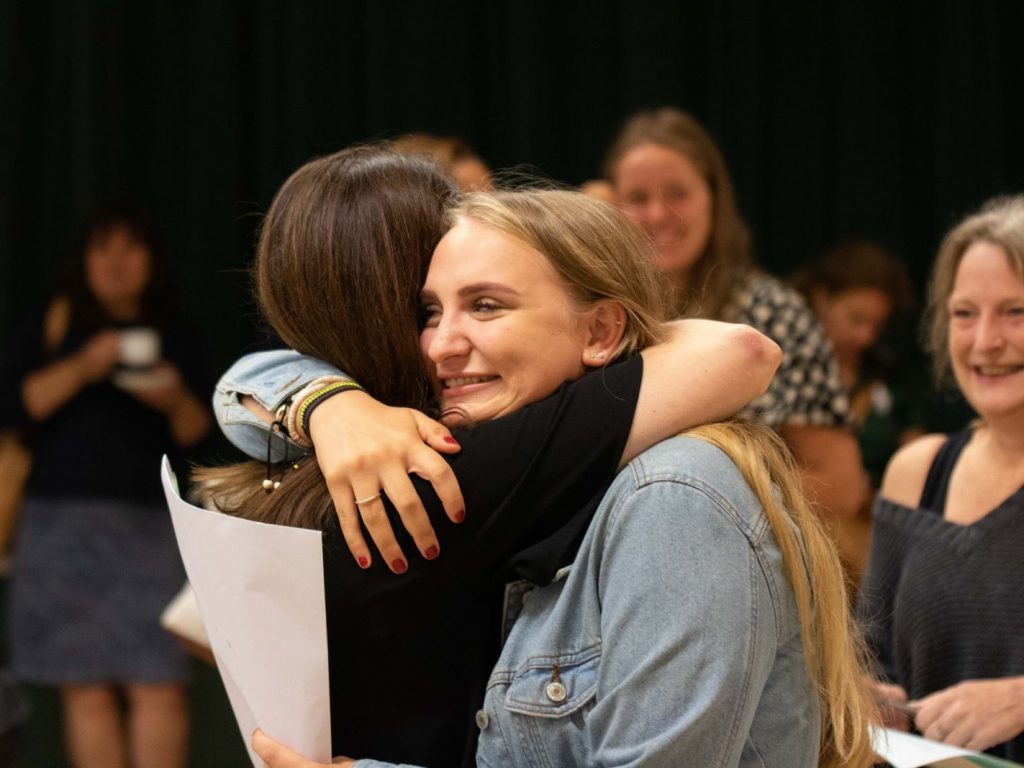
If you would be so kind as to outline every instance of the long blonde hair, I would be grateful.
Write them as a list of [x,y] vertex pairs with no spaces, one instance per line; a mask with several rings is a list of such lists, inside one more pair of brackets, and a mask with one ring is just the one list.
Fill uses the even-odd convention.
[[[806,500],[791,451],[776,433],[763,425],[740,421],[727,421],[689,429],[686,435],[712,444],[729,456],[759,500],[778,543],[798,607],[807,670],[822,705],[821,767],[869,766],[872,754],[867,726],[876,712],[866,682],[863,645],[849,609],[844,573],[830,536]],[[465,218],[490,226],[518,239],[544,254],[580,305],[608,298],[619,302],[627,312],[627,324],[620,352],[640,350],[658,337],[658,326],[665,314],[667,294],[654,266],[652,246],[640,230],[613,207],[574,192],[546,191],[476,193],[468,196],[452,213],[454,220]]]
[[721,449],[734,463],[757,498],[774,533],[798,607],[806,666],[820,699],[822,733],[819,758],[821,768],[870,766],[873,754],[867,726],[875,719],[876,710],[867,685],[866,656],[860,633],[853,621],[846,592],[845,576],[832,540],[804,496],[797,467],[790,449],[776,433],[764,425],[743,421],[729,421],[698,426],[683,433]]

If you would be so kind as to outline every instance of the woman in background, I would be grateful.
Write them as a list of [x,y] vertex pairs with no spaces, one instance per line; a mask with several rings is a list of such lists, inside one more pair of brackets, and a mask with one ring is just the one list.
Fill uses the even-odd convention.
[[1024,570],[1020,567],[1024,544],[1024,195],[993,200],[954,228],[941,244],[930,284],[928,312],[928,342],[940,380],[953,380],[980,419],[958,435],[927,435],[899,450],[888,466],[875,509],[870,558],[862,586],[859,611],[867,639],[887,683],[877,687],[880,700],[910,704],[914,726],[928,738],[995,754],[1017,761],[1024,761]]
[[850,393],[851,411],[865,467],[874,488],[878,487],[887,462],[898,448],[921,434],[925,420],[924,401],[917,392],[922,388],[906,381],[907,371],[899,366],[899,351],[881,337],[895,318],[909,311],[911,303],[910,281],[905,266],[887,251],[874,243],[859,241],[836,246],[794,276],[793,283],[813,309],[830,340],[837,359],[843,384]]
[[436,136],[424,133],[409,133],[390,141],[389,148],[396,153],[427,158],[435,161],[456,184],[463,193],[474,190],[487,189],[491,186],[491,173],[490,169],[475,150],[463,139],[452,136]]
[[613,184],[620,208],[654,240],[658,269],[671,280],[674,293],[674,315],[680,317],[703,317],[750,324],[777,342],[783,350],[783,361],[769,390],[745,411],[777,431],[789,443],[800,463],[806,493],[833,518],[840,553],[854,561],[861,559],[856,540],[845,536],[843,525],[855,519],[868,491],[855,438],[848,428],[849,402],[826,336],[799,294],[756,268],[752,261],[750,235],[738,212],[732,182],[722,155],[709,134],[690,116],[670,107],[636,114],[626,122],[605,158],[605,177]]
[[[10,594],[12,669],[19,680],[61,688],[67,747],[75,768],[184,767],[187,747],[186,656],[158,622],[160,612],[180,587],[184,576],[154,470],[162,454],[194,446],[204,438],[212,421],[197,394],[205,384],[193,341],[179,324],[170,290],[169,267],[149,219],[132,209],[113,209],[93,218],[74,257],[67,289],[54,303],[47,322],[59,324],[51,350],[44,350],[42,320],[16,337],[22,341],[8,361],[32,439],[34,459],[21,518]],[[127,701],[127,717],[122,717],[121,693]]]

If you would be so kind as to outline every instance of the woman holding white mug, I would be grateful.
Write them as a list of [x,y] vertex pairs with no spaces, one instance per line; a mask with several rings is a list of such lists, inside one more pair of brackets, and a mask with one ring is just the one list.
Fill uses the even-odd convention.
[[[187,740],[186,657],[157,623],[160,611],[179,588],[184,576],[154,470],[161,454],[194,446],[206,436],[211,422],[206,407],[196,396],[204,379],[191,337],[180,328],[170,298],[167,266],[149,220],[135,211],[117,209],[94,218],[73,260],[67,291],[51,304],[46,323],[51,345],[42,343],[39,322],[28,332],[17,335],[18,347],[9,353],[11,400],[21,404],[23,431],[31,436],[35,464],[28,480],[11,586],[11,668],[18,679],[62,689],[67,749],[75,768],[132,766],[184,766]],[[119,692],[128,700],[127,715],[123,719]]]

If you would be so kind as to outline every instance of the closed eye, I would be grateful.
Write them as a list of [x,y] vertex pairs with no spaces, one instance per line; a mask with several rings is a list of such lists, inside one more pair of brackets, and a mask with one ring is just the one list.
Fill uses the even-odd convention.
[[419,309],[420,321],[422,328],[428,328],[438,327],[441,315],[441,306],[434,304],[421,305]]

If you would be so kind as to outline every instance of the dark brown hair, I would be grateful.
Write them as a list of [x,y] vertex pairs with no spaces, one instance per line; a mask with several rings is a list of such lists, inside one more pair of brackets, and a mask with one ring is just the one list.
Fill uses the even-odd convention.
[[868,241],[850,241],[830,248],[817,260],[794,275],[791,281],[811,304],[815,290],[824,290],[830,297],[849,291],[863,289],[872,289],[883,293],[889,300],[894,313],[902,313],[910,310],[912,303],[912,293],[909,275],[904,263],[878,244]]
[[618,165],[627,152],[638,146],[653,144],[675,151],[693,163],[708,185],[712,195],[712,228],[707,247],[695,266],[689,281],[690,291],[676,296],[675,315],[719,318],[736,284],[752,268],[750,232],[738,212],[733,185],[722,154],[707,131],[691,116],[672,107],[637,113],[626,122],[606,155],[604,166],[605,177],[615,185]]
[[68,297],[70,308],[70,325],[84,335],[90,335],[112,321],[109,315],[93,293],[86,278],[86,261],[91,246],[104,242],[118,230],[122,230],[146,249],[149,259],[149,277],[139,301],[140,316],[136,319],[138,323],[152,325],[165,330],[173,326],[176,319],[176,293],[169,259],[157,227],[151,215],[141,206],[131,203],[113,203],[95,211],[80,232],[61,276],[59,293]]
[[[399,155],[380,147],[363,145],[310,161],[290,176],[278,192],[262,225],[254,268],[256,292],[262,311],[279,336],[296,351],[319,358],[347,372],[384,403],[437,411],[419,344],[419,294],[434,248],[444,232],[445,210],[457,201],[457,192],[436,164],[421,158]],[[288,481],[267,496],[260,485],[267,469],[260,461],[196,472],[201,497],[213,500],[220,509],[252,519],[322,529],[334,518],[330,496],[316,462],[309,459],[288,472]]]

